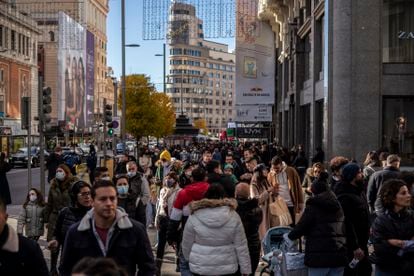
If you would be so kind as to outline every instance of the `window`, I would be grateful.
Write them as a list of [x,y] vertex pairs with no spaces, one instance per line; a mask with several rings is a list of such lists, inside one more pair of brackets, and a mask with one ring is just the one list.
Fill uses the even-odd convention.
[[216,105],[219,105],[220,103],[220,101],[218,100],[216,100]]
[[382,28],[383,32],[382,36],[383,52],[383,63],[414,63],[414,1],[406,0],[383,0],[383,11]]
[[1,47],[5,46],[3,44],[3,27],[4,26],[0,25],[0,47]]
[[16,49],[16,33],[13,29],[11,32],[11,50],[15,51]]
[[49,37],[51,42],[54,42],[55,40],[55,35],[53,31],[49,31]]

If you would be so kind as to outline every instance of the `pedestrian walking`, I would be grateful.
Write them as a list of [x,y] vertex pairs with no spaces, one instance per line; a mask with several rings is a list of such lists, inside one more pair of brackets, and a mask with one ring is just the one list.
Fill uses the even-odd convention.
[[306,241],[305,250],[305,264],[308,268],[308,276],[342,276],[345,268],[348,264],[346,244],[345,225],[345,219],[343,211],[334,193],[328,189],[328,179],[329,175],[325,172],[322,172],[319,178],[315,179],[310,188],[313,196],[308,199],[306,205],[304,212],[294,228],[287,236],[291,240],[295,240],[304,236]]
[[92,184],[96,167],[97,167],[97,157],[96,153],[95,146],[91,144],[89,147],[89,153],[86,159],[87,169],[88,167],[89,179],[90,177],[89,183]]
[[310,197],[312,196],[311,186],[314,180],[319,177],[320,174],[325,171],[324,167],[322,163],[317,162],[312,165],[312,167],[307,169],[306,174],[302,183],[302,186],[305,197],[305,201]]
[[59,213],[53,235],[52,239],[48,243],[48,248],[53,251],[57,252],[59,256],[60,250],[63,246],[66,236],[67,232],[72,225],[81,220],[88,210],[90,210],[92,201],[91,200],[91,186],[87,182],[81,181],[77,181],[71,186],[70,192],[71,206],[66,207],[62,209]]
[[20,235],[11,226],[7,224],[7,220],[8,216],[5,202],[0,197],[0,271],[0,275],[32,275],[47,276],[49,275],[47,266],[41,250],[38,244],[34,241]]
[[127,271],[128,275],[136,275],[138,269],[138,275],[145,276],[154,276],[156,271],[150,243],[144,225],[128,217],[126,213],[117,208],[117,192],[115,187],[111,181],[100,180],[94,185],[91,192],[93,209],[87,212],[81,221],[72,226],[68,231],[63,250],[60,270],[61,276],[66,276],[71,275],[71,271],[78,262],[85,257],[103,257],[112,258],[116,264]]
[[23,235],[23,228],[26,237],[33,240],[38,241],[39,237],[43,236],[44,232],[45,214],[45,202],[42,193],[38,190],[34,188],[29,190],[27,195],[18,219],[17,232]]
[[[247,240],[250,258],[252,273],[249,275],[254,275],[259,263],[260,258],[261,246],[259,235],[259,227],[262,221],[263,212],[259,205],[257,198],[249,199],[250,193],[250,187],[248,183],[241,183],[237,184],[235,194],[237,202],[237,207],[236,211],[239,215],[241,219],[243,225]],[[240,275],[240,271],[235,275]]]
[[189,261],[190,271],[195,275],[231,275],[237,272],[240,265],[241,275],[248,275],[252,272],[247,241],[242,222],[238,214],[236,213],[237,203],[235,199],[225,198],[225,192],[223,186],[216,184],[212,184],[206,192],[204,199],[192,202],[190,206],[191,212],[184,229],[183,235],[182,250],[185,260]]
[[374,253],[372,259],[375,264],[375,276],[385,276],[414,275],[414,251],[413,253],[414,244],[413,240],[414,234],[414,215],[409,209],[411,205],[411,194],[405,182],[395,179],[390,179],[384,183],[380,193],[381,199],[385,212],[379,215],[375,220],[372,227],[374,249]]
[[[62,209],[71,205],[70,189],[73,183],[77,181],[77,178],[73,176],[68,166],[64,164],[60,164],[57,169],[55,178],[51,179],[47,203],[45,211],[46,212],[47,234],[47,242],[52,241],[58,216],[59,213]],[[56,250],[51,250],[51,272],[55,274],[57,273],[57,265],[59,249],[58,247]]]
[[4,152],[1,152],[0,155],[0,196],[3,200],[6,205],[8,205],[12,203],[9,185],[6,173],[11,170],[11,166],[6,160],[6,156]]
[[46,161],[46,167],[48,171],[48,178],[47,176],[48,184],[54,178],[55,178],[56,171],[58,166],[63,163],[62,153],[62,149],[60,146],[56,146],[54,150],[49,156]]
[[346,234],[347,251],[348,260],[350,261],[355,258],[358,262],[355,268],[345,267],[344,275],[361,276],[371,275],[372,268],[370,263],[368,260],[368,250],[367,246],[369,237],[370,223],[370,218],[368,204],[365,193],[363,175],[361,168],[356,163],[349,163],[342,168],[341,182],[338,184],[336,194],[341,205],[345,216]]
[[136,162],[132,161],[127,163],[127,173],[129,180],[129,192],[131,197],[135,203],[135,215],[133,218],[140,222],[144,225],[146,225],[146,207],[149,202],[150,198],[149,183],[147,179],[142,174],[138,172],[138,168]]

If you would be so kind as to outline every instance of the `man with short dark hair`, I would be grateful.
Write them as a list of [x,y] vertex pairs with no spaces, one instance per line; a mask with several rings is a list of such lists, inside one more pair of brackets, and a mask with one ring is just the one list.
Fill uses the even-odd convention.
[[225,196],[229,198],[234,198],[235,186],[230,176],[226,175],[223,174],[221,167],[220,162],[216,160],[211,160],[207,165],[207,178],[209,179],[206,181],[210,184],[219,184],[224,188],[225,192]]
[[199,163],[199,167],[205,170],[206,172],[207,170],[207,165],[212,159],[212,154],[210,150],[204,150],[202,155],[202,159]]
[[58,166],[63,163],[62,154],[62,149],[60,146],[56,146],[53,153],[50,154],[46,161],[46,167],[48,171],[48,175],[47,180],[49,184],[54,177],[55,179],[56,171]]
[[142,173],[138,172],[138,166],[135,161],[131,161],[127,163],[127,175],[129,179],[129,194],[135,204],[135,215],[133,218],[145,225],[146,225],[146,207],[150,199],[150,195],[149,184],[147,179]]
[[111,180],[109,173],[109,171],[107,167],[96,167],[94,173],[94,181],[93,183],[97,182],[101,180]]
[[136,275],[138,265],[138,275],[147,276],[151,276],[155,275],[155,266],[151,246],[144,225],[132,219],[128,218],[127,214],[117,208],[117,192],[113,182],[102,180],[95,183],[92,189],[93,209],[88,212],[82,220],[71,227],[68,231],[63,249],[60,272],[64,276],[71,275],[71,271],[77,262],[85,257],[105,257],[112,258],[117,264],[128,272],[128,275]]
[[45,276],[49,275],[48,269],[40,247],[36,242],[20,235],[11,227],[7,223],[8,216],[6,206],[2,199],[0,197],[0,275],[36,275]]
[[228,153],[225,157],[225,163],[223,167],[223,169],[226,164],[231,165],[232,165],[233,169],[233,174],[237,177],[235,178],[240,179],[240,177],[243,173],[243,170],[234,159],[234,157],[233,153]]

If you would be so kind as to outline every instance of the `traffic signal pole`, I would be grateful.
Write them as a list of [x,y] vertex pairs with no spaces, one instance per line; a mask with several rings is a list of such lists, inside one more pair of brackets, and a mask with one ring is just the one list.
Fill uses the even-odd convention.
[[42,194],[45,195],[45,166],[44,145],[44,115],[42,111],[43,101],[43,77],[39,75],[38,85],[39,89],[38,90],[38,108],[39,126],[38,128],[39,132],[39,136],[40,152],[39,156],[40,168],[40,189]]
[[103,149],[104,161],[105,166],[106,166],[107,154],[107,141],[106,143],[107,135],[107,129],[106,114],[106,110],[107,102],[106,98],[103,99],[104,111],[104,120],[103,129],[104,139],[103,137],[104,143]]

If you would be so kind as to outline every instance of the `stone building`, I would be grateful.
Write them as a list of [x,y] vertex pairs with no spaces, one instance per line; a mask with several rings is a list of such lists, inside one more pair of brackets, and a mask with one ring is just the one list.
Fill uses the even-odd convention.
[[227,123],[233,119],[235,115],[234,105],[235,77],[235,53],[230,53],[227,45],[205,40],[203,34],[203,22],[196,17],[194,6],[178,2],[174,2],[171,6],[170,13],[169,46],[170,50],[169,61],[169,73],[167,87],[167,93],[172,99],[177,115],[184,113],[192,121],[199,119],[205,119],[208,131],[215,135],[226,129]]
[[405,163],[413,163],[414,153],[414,93],[412,86],[414,75],[414,1],[394,0],[335,1],[331,0],[260,0],[258,15],[260,19],[269,22],[275,32],[277,52],[277,103],[275,115],[277,141],[287,147],[302,143],[311,156],[317,147],[322,146],[329,158],[335,155],[342,155],[362,161],[368,151],[386,148],[390,151],[401,155]]

